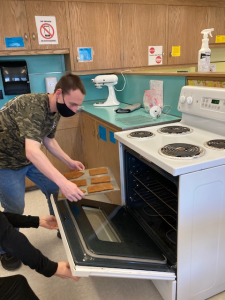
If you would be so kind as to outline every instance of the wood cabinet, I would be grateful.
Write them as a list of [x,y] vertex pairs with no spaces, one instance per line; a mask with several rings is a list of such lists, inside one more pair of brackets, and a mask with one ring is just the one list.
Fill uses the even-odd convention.
[[[29,50],[48,49],[64,49],[69,48],[67,23],[66,16],[66,6],[64,1],[46,1],[0,1],[0,50],[11,51],[10,55],[13,55],[12,51],[24,50],[31,51]],[[58,39],[58,44],[48,45],[50,44],[43,45],[39,45],[36,24],[35,20],[35,16],[56,16],[56,23]],[[12,38],[18,37],[22,37],[24,42],[24,47],[18,47],[6,48],[5,37]],[[25,55],[26,51],[21,54]],[[31,54],[29,51],[27,54]]]
[[[84,162],[86,168],[107,167],[112,171],[120,188],[120,173],[119,156],[118,141],[115,142],[115,144],[110,141],[110,132],[113,133],[118,130],[108,125],[104,122],[100,121],[96,118],[83,113],[82,118],[82,128],[83,146]],[[121,191],[117,191],[113,192],[106,193],[106,195],[112,203],[117,204],[121,204]],[[99,130],[99,126],[101,126],[105,129],[106,133],[106,141],[100,138]]]
[[[68,32],[66,16],[66,7],[64,1],[26,1],[25,3],[27,15],[27,19],[30,35],[30,41],[32,49],[54,49],[67,48],[69,47],[68,36]],[[44,45],[42,44],[40,45],[38,41],[37,29],[36,27],[35,16],[55,16],[56,20],[57,33],[58,39],[58,44],[51,44],[53,45],[48,44]]]
[[[64,152],[68,154],[72,159],[80,161],[83,163],[83,156],[81,136],[80,119],[81,114],[79,111],[75,116],[68,118],[61,118],[57,127],[55,138],[60,146]],[[42,150],[46,155],[54,166],[62,173],[70,171],[67,165],[66,165],[55,157],[50,153],[43,146]],[[33,182],[26,178],[26,188],[30,187],[35,186]]]
[[[87,70],[121,68],[120,53],[119,7],[119,4],[101,3],[89,3],[69,2],[70,21],[72,44],[74,60],[74,64],[73,69],[78,70]],[[93,62],[79,62],[77,47],[91,47],[93,50]]]
[[225,35],[225,8],[221,7],[208,7],[208,23],[207,28],[214,28],[214,30],[212,33],[213,38],[209,36],[209,43],[215,43],[216,37],[216,35]]
[[[163,51],[166,55],[166,27],[167,5],[152,5],[130,4],[122,4],[122,20],[121,18],[122,27],[123,67],[133,67],[148,66],[148,46],[163,46]],[[167,58],[164,54],[163,60],[163,64],[167,64]]]
[[[201,47],[201,39],[202,41],[201,32],[202,30],[207,28],[207,7],[175,6],[169,6],[168,11],[168,51],[169,55],[168,60],[168,64],[184,64],[197,63],[198,59],[198,52]],[[174,57],[170,55],[173,46],[180,46],[180,56]]]
[[84,163],[86,168],[92,168],[99,167],[100,165],[98,149],[98,134],[96,120],[88,116],[87,114],[83,113],[82,118],[82,135],[83,147]]
[[[30,43],[26,12],[25,7],[24,1],[0,1],[0,50],[15,50],[25,49],[29,50],[31,48]],[[5,40],[5,36],[6,38],[17,37],[23,37],[24,43],[24,47],[8,48],[6,48]]]
[[[62,149],[65,153],[67,153],[70,158],[83,162],[83,158],[82,143],[81,137],[80,118],[81,114],[80,112],[75,115],[75,116],[68,118],[61,118],[57,127],[55,138]],[[68,167],[68,166],[63,163],[50,153],[47,150],[47,156],[51,162],[61,173],[65,173],[66,172],[71,171]]]

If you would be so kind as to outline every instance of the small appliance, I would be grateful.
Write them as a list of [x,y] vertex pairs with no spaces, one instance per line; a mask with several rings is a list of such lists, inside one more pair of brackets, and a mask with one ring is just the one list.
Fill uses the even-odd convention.
[[104,102],[95,103],[94,106],[99,107],[113,106],[117,106],[121,103],[117,100],[115,93],[114,87],[112,87],[118,83],[118,78],[116,75],[112,74],[113,75],[99,75],[95,77],[92,81],[95,85],[96,88],[101,89],[105,84],[108,88],[109,94],[107,100]]

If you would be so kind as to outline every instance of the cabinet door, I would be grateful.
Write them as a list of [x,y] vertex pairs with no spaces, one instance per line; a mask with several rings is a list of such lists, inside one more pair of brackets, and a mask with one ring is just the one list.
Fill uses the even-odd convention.
[[[24,1],[0,1],[0,50],[13,50],[30,49],[29,33],[28,28],[26,16]],[[22,37],[24,41],[24,47],[20,47],[6,48],[5,39],[6,37],[10,38],[15,37]]]
[[[66,16],[66,8],[64,2],[56,1],[48,1],[25,1],[26,6],[27,16],[30,34],[31,36],[31,45],[32,49],[52,49],[69,48],[68,35],[67,21]],[[38,41],[38,37],[35,19],[35,16],[55,16],[56,20],[57,33],[58,37],[58,44],[54,44],[40,45]]]
[[[197,63],[198,59],[198,52],[201,47],[201,42],[202,38],[201,31],[207,28],[207,7],[173,6],[169,6],[168,17],[168,51],[169,55],[168,60],[168,64],[180,64]],[[180,56],[171,57],[170,53],[172,52],[172,46],[180,46]]]
[[[123,9],[122,18],[122,30],[123,52],[123,67],[131,67],[148,66],[148,46],[163,46],[163,52],[167,51],[166,50],[166,5],[150,5],[128,4],[123,4],[122,9]],[[163,59],[163,64],[167,64],[165,55]]]
[[[69,2],[70,20],[71,24],[72,40],[73,52],[76,70],[85,70],[104,69],[117,68],[121,67],[120,56],[120,42],[119,19],[119,4],[99,3],[85,3]],[[78,62],[78,52],[77,47],[91,47],[93,50],[93,62]]]
[[[103,123],[101,123],[97,122],[97,128],[99,128],[99,125],[104,127],[106,130],[106,142],[105,140],[100,138],[99,133],[98,136],[98,143],[99,147],[98,148],[100,165],[103,167],[105,166],[109,168],[112,172],[113,173],[118,184],[119,188],[121,188],[120,179],[120,171],[119,154],[118,141],[113,139],[114,137],[114,130],[108,127]],[[121,194],[120,190],[115,192],[108,192],[106,195],[110,200],[112,204],[117,204],[121,205]],[[111,134],[111,139],[110,136],[110,132]]]
[[[80,117],[80,113],[78,113],[74,116],[69,118],[61,118],[57,127],[57,132],[56,130],[55,138],[58,143],[64,152],[71,158],[75,160],[81,161],[83,164],[83,155],[81,138]],[[66,172],[71,171],[67,165],[58,159],[49,152],[47,152],[47,156],[56,169],[62,173]]]
[[100,166],[99,158],[98,143],[97,135],[98,133],[96,127],[96,121],[83,113],[82,118],[82,131],[83,151],[85,168],[95,168]]
[[207,28],[214,28],[214,30],[212,33],[213,38],[209,36],[209,43],[215,43],[216,39],[216,35],[225,35],[225,8],[221,7],[208,7],[208,24]]

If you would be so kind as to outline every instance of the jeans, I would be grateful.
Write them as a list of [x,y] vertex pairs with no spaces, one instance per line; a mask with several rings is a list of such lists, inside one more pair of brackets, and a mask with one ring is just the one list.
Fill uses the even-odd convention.
[[[50,214],[54,215],[53,209],[51,204],[50,197],[51,194],[58,193],[58,186],[44,175],[32,164],[29,165],[18,170],[0,169],[0,201],[3,208],[5,212],[10,212],[19,214],[23,214],[25,205],[24,199],[25,193],[25,176],[26,176],[37,185],[40,189],[46,196],[49,208]],[[0,253],[5,253],[1,249],[0,247]]]

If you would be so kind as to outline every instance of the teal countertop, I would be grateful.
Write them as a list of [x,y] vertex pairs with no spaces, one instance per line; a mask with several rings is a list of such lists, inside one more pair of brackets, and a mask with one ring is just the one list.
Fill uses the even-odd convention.
[[162,114],[158,119],[154,119],[146,112],[144,108],[139,109],[129,113],[117,113],[114,111],[118,108],[124,108],[127,104],[121,102],[119,106],[105,107],[96,107],[92,105],[99,101],[87,101],[82,103],[84,107],[82,110],[96,117],[100,120],[104,121],[115,127],[116,127],[120,130],[125,130],[134,128],[138,128],[152,126],[166,123],[171,122],[175,122],[180,120],[180,117],[169,115]]

